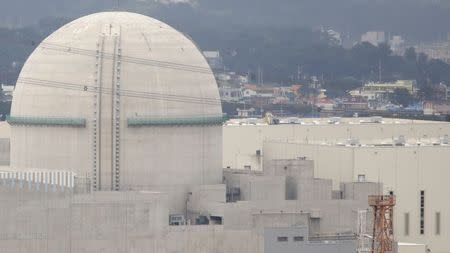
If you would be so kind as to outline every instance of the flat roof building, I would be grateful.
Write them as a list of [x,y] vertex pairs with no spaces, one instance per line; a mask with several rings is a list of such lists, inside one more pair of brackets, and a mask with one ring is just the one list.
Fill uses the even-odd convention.
[[[341,191],[341,182],[383,182],[383,189],[379,194],[395,194],[397,199],[394,222],[396,238],[400,241],[410,243],[422,243],[434,252],[450,252],[447,241],[450,233],[446,228],[450,227],[449,220],[442,218],[450,215],[450,205],[444,200],[450,188],[445,179],[450,177],[450,147],[449,143],[450,123],[443,122],[373,118],[364,118],[300,119],[294,124],[267,125],[260,121],[233,120],[224,126],[224,157],[223,166],[259,171],[272,166],[273,161],[279,159],[292,159],[301,158],[314,161],[314,177],[331,180],[333,191]],[[289,122],[282,119],[281,122]]]

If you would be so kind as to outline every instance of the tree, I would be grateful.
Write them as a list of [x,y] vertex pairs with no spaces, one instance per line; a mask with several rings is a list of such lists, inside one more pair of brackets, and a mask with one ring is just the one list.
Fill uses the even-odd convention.
[[378,50],[380,58],[386,58],[392,55],[392,51],[390,45],[387,43],[381,43],[379,44],[378,45]]
[[399,88],[395,89],[391,96],[391,101],[396,104],[401,105],[404,107],[406,107],[413,103],[415,100],[415,99],[410,93],[407,89],[402,88]]
[[358,80],[352,77],[345,77],[343,78],[338,78],[340,79],[326,81],[323,86],[326,90],[327,88],[327,96],[332,97],[340,97],[345,96],[347,91],[357,88],[361,86],[361,82]]
[[417,54],[414,47],[410,47],[405,50],[404,57],[408,63],[409,62],[416,63],[417,59]]

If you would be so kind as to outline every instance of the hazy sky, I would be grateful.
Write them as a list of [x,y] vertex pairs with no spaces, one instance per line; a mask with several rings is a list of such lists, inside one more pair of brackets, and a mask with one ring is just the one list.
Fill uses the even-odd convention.
[[[248,25],[309,27],[328,26],[341,32],[353,35],[359,34],[369,30],[384,30],[391,33],[422,39],[442,37],[449,32],[448,25],[450,21],[450,1],[422,0],[120,0],[121,9],[133,11],[157,17],[171,24],[180,24],[186,26],[205,25],[205,23],[227,25]],[[75,18],[89,13],[115,9],[118,0],[13,0],[0,0],[0,22],[4,25],[17,26],[35,23],[41,18],[50,17],[64,17]]]

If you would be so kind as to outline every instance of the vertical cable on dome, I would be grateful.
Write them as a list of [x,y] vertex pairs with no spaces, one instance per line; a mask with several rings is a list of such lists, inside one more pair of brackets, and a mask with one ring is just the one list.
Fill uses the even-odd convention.
[[93,133],[92,154],[93,158],[92,185],[92,190],[96,191],[101,189],[101,125],[101,96],[103,64],[104,38],[101,35],[98,44],[97,42],[96,59],[95,84],[95,88],[98,92],[94,92],[94,112],[92,126]]
[[120,74],[121,68],[121,43],[120,29],[117,35],[114,39],[114,46],[113,69],[112,96],[112,113],[111,117],[112,123],[112,139],[113,141],[111,149],[112,151],[111,184],[111,189],[115,191],[120,191],[120,90],[121,78]]

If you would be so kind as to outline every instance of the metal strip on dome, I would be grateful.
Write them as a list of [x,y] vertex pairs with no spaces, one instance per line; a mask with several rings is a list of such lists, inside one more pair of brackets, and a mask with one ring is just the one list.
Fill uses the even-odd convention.
[[54,126],[75,127],[86,127],[86,120],[83,118],[60,117],[44,117],[22,116],[7,116],[6,118],[7,122],[11,125],[26,125],[49,126]]
[[113,91],[112,98],[112,114],[113,122],[112,131],[113,135],[112,160],[112,170],[111,177],[112,175],[111,189],[115,191],[120,191],[120,112],[120,100],[121,78],[121,64],[122,56],[121,39],[120,26],[119,28],[118,34],[114,40],[115,41],[114,52],[115,57],[113,63],[113,80],[112,87]]
[[97,45],[96,56],[95,83],[95,87],[96,91],[94,94],[94,105],[93,120],[92,125],[93,135],[92,152],[93,158],[92,185],[93,191],[101,190],[101,124],[101,103],[102,103],[100,91],[102,90],[102,77],[103,67],[104,49],[104,45],[105,41],[104,36],[100,36]]
[[181,126],[186,125],[184,126],[193,125],[222,125],[228,118],[225,113],[220,115],[208,115],[202,116],[180,117],[138,117],[128,118],[127,121],[128,127],[156,126]]

